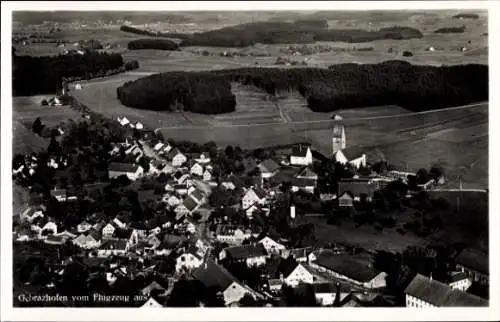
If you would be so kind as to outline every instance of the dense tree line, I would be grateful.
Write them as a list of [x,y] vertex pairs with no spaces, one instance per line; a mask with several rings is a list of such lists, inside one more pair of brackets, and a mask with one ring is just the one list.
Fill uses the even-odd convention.
[[178,103],[186,110],[207,114],[224,113],[234,111],[235,105],[235,98],[230,89],[230,82],[237,82],[258,87],[273,95],[282,92],[298,90],[306,99],[310,109],[319,112],[329,112],[345,108],[385,105],[399,105],[417,111],[427,110],[467,104],[488,99],[488,66],[474,64],[455,66],[418,66],[402,61],[389,61],[377,64],[343,64],[331,66],[327,69],[312,68],[290,69],[264,68],[245,68],[233,70],[220,70],[208,72],[172,72],[148,76],[125,84],[117,89],[118,99],[126,106],[142,109],[165,110],[173,110]]
[[479,19],[479,15],[470,13],[462,13],[452,16],[453,19]]
[[177,38],[182,39],[189,37],[189,34],[170,33],[156,32],[142,29],[129,26],[123,24],[120,28],[121,31],[135,34],[148,36],[155,37]]
[[375,31],[371,31],[359,29],[347,29],[341,30],[329,29],[323,20],[317,21],[279,22],[260,22],[243,24],[205,32],[201,33],[195,33],[189,37],[185,37],[180,46],[212,46],[235,47],[244,47],[253,45],[256,43],[273,44],[282,43],[312,43],[316,41],[339,41],[355,43],[384,39],[404,39],[419,38],[423,37],[422,33],[416,29],[407,27],[395,27],[385,28]]
[[52,56],[33,57],[29,56],[21,56],[13,55],[13,96],[44,94],[53,93],[60,89],[63,79],[89,79],[97,77],[107,76],[111,73],[115,73],[123,71],[127,68],[132,69],[139,66],[135,63],[125,65],[123,58],[120,54],[114,54],[90,52],[83,55],[76,54]]
[[462,27],[448,27],[440,28],[434,31],[434,33],[464,33],[466,28],[465,26],[460,26]]
[[166,39],[137,39],[139,40],[134,40],[128,43],[128,50],[148,49],[171,50],[176,50],[178,49],[178,45],[174,42]]

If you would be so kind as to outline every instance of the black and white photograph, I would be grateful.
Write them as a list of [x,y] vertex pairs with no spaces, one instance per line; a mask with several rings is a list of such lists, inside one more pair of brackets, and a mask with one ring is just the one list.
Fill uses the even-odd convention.
[[[177,3],[174,11],[167,2],[156,3],[157,10],[147,10],[137,1],[133,10],[120,8],[121,3],[101,2],[101,8],[54,9],[40,1],[27,10],[10,8],[10,34],[2,30],[2,74],[5,54],[12,74],[2,75],[2,280],[9,279],[9,289],[1,295],[15,309],[50,308],[162,309],[167,320],[169,309],[258,308],[261,313],[284,308],[328,309],[405,308],[420,312],[433,308],[498,308],[498,265],[490,272],[491,261],[498,261],[497,230],[490,230],[494,183],[489,134],[491,64],[490,2],[478,2],[477,9],[450,2],[448,8],[423,7],[379,9],[375,0],[365,8],[332,9],[287,7],[285,2],[271,10],[257,5],[239,9],[218,1],[217,11],[208,4]],[[7,84],[12,92],[4,97]]]

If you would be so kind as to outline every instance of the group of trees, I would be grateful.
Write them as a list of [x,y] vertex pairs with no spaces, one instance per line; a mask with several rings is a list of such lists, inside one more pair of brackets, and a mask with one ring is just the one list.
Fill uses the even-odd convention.
[[166,39],[162,39],[146,38],[147,39],[142,39],[134,40],[128,43],[128,49],[131,50],[149,49],[166,50],[176,50],[178,49],[178,45],[174,42]]
[[446,27],[440,28],[434,31],[434,33],[464,33],[466,28],[465,26],[460,26],[462,27]]
[[310,68],[292,69],[262,68],[245,68],[233,70],[220,70],[208,72],[172,72],[148,76],[125,84],[117,89],[118,99],[126,106],[142,109],[171,110],[178,104],[193,112],[208,114],[227,113],[235,110],[235,98],[231,91],[230,82],[237,82],[258,87],[273,95],[281,92],[298,90],[306,99],[310,109],[317,112],[329,112],[344,108],[384,105],[399,105],[415,111],[427,110],[467,104],[488,99],[488,66],[471,64],[467,65],[438,67],[430,66],[418,66],[402,61],[389,61],[377,64],[343,64],[331,66],[327,69]]
[[63,79],[69,80],[88,79],[105,76],[138,67],[138,62],[125,65],[123,58],[120,54],[113,54],[94,52],[89,52],[83,55],[75,54],[35,57],[13,55],[13,95],[17,96],[55,93],[60,88]]
[[172,33],[156,32],[142,29],[130,26],[124,25],[123,24],[120,28],[121,31],[140,35],[155,37],[177,38],[183,39],[189,36],[188,34]]

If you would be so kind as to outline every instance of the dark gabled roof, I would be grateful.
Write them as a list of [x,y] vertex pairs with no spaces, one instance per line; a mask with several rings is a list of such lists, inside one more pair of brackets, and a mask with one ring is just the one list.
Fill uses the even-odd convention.
[[175,185],[174,186],[174,190],[187,189],[188,189],[187,185],[185,184],[177,184]]
[[297,187],[315,187],[316,185],[316,180],[312,179],[300,178],[293,178],[291,181],[292,186]]
[[305,178],[309,179],[312,178],[316,178],[319,176],[308,167],[306,167],[302,170],[301,170],[297,176],[297,178]]
[[365,154],[365,149],[361,147],[357,146],[350,146],[346,148],[342,150],[341,150],[345,157],[350,161],[360,157],[364,154]]
[[469,268],[484,274],[489,274],[489,261],[488,254],[479,251],[471,248],[466,248],[455,258],[455,262],[467,268]]
[[167,153],[166,157],[169,159],[173,159],[177,154],[182,154],[182,153],[177,147],[172,149]]
[[463,280],[468,278],[468,277],[467,273],[463,272],[452,272],[449,277],[448,280],[449,283],[451,283]]
[[55,190],[51,190],[50,192],[51,196],[57,197],[58,196],[62,196],[66,197],[67,192],[66,189],[59,189]]
[[266,194],[264,190],[258,187],[256,187],[252,188],[252,189],[259,198],[261,199],[266,197]]
[[147,230],[147,227],[145,223],[143,222],[131,222],[129,226],[130,229],[141,230]]
[[198,204],[194,199],[189,196],[184,199],[183,204],[186,208],[187,210],[191,212],[192,211],[198,206]]
[[354,196],[358,196],[365,195],[373,198],[373,193],[379,189],[378,183],[372,183],[371,181],[362,179],[351,179],[349,180],[343,180],[339,181],[338,186],[338,194],[339,196],[346,192],[350,192]]
[[262,173],[263,172],[273,172],[277,171],[280,167],[280,165],[275,162],[275,161],[271,159],[267,159],[263,161],[258,165]]
[[419,274],[417,274],[405,290],[405,293],[411,296],[415,297],[433,305],[440,307],[467,307],[488,306],[488,300],[479,297],[466,292],[454,289],[447,285],[438,281],[431,279]]
[[289,276],[299,265],[295,260],[291,259],[285,259],[281,261],[278,267],[278,272],[283,274],[283,275],[285,278]]
[[140,166],[135,164],[129,163],[122,163],[112,162],[114,163],[110,163],[108,167],[108,171],[122,172],[127,173],[135,173],[139,167]]
[[102,231],[100,230],[95,230],[95,229],[91,231],[88,235],[89,236],[91,236],[94,240],[98,241],[101,240],[102,235]]
[[203,199],[204,197],[203,191],[202,193],[199,189],[197,189],[190,194],[190,195],[195,198],[195,199],[199,201]]
[[366,261],[366,260],[355,255],[346,254],[338,255],[334,255],[326,253],[322,253],[317,256],[315,263],[318,265],[333,271],[357,281],[362,282],[367,282],[371,280],[380,273],[373,269]]
[[265,256],[267,255],[267,251],[262,244],[248,244],[245,245],[230,247],[224,249],[229,257],[234,260],[238,260],[256,257]]
[[308,145],[300,144],[301,145],[294,146],[292,149],[292,156],[299,157],[306,157],[309,147]]
[[236,278],[228,271],[223,267],[217,264],[210,259],[206,260],[206,268],[203,264],[199,267],[193,271],[192,275],[203,284],[207,287],[218,287],[223,291],[227,289],[233,282],[238,282]]
[[47,241],[58,242],[62,242],[64,241],[64,237],[63,236],[47,235],[46,240]]
[[126,248],[127,240],[123,239],[110,239],[103,243],[99,248],[99,249],[110,250],[114,250],[116,249],[123,250]]

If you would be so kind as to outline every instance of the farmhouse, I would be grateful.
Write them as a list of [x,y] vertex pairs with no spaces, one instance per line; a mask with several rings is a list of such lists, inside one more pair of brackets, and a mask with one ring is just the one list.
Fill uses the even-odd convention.
[[127,241],[126,239],[110,239],[106,241],[105,241],[98,249],[97,253],[98,257],[108,257],[112,255],[119,256],[124,256],[128,250]]
[[254,297],[258,297],[258,294],[247,286],[240,282],[228,271],[223,267],[217,264],[210,259],[206,263],[193,271],[194,278],[200,281],[205,287],[209,288],[213,287],[221,290],[223,295],[226,306],[229,306],[238,302],[245,294],[249,294]]
[[194,155],[193,157],[196,162],[201,164],[205,164],[210,163],[211,160],[209,155],[206,153],[200,153],[202,154]]
[[482,285],[489,285],[489,263],[488,254],[483,253],[477,250],[469,248],[467,248],[462,251],[459,254],[455,259],[456,267],[458,271],[464,272],[475,282],[477,282]]
[[251,188],[246,191],[246,192],[242,199],[242,207],[243,209],[247,209],[252,206],[252,205],[257,204],[263,205],[266,201],[266,196],[265,192],[261,189],[257,188]]
[[178,148],[175,148],[170,151],[169,151],[166,158],[172,162],[172,166],[176,167],[180,167],[181,166],[187,161],[187,157],[183,154],[182,154]]
[[74,244],[81,248],[86,249],[91,249],[99,247],[101,243],[100,233],[97,231],[92,231],[91,233],[85,234],[81,234],[76,238],[73,241]]
[[278,269],[280,275],[280,279],[286,284],[292,287],[297,287],[301,283],[312,284],[314,279],[312,274],[301,264],[293,260],[283,260],[280,265]]
[[200,176],[200,178],[203,174],[203,165],[202,167],[199,163],[195,163],[190,169],[190,174]]
[[270,178],[276,174],[280,168],[280,167],[275,161],[271,159],[268,159],[258,164],[258,169],[259,167],[261,177],[264,179]]
[[351,293],[351,289],[347,284],[335,283],[314,283],[313,287],[316,299],[323,306],[327,306],[332,305],[336,300],[339,304],[346,299]]
[[284,250],[287,248],[282,244],[276,241],[270,237],[269,236],[265,236],[265,237],[258,241],[258,243],[262,244],[268,253],[269,254],[279,254]]
[[162,305],[152,297],[151,297],[140,307],[143,308],[161,308],[164,306]]
[[366,167],[366,155],[360,147],[352,146],[338,151],[334,155],[334,160],[342,164],[349,164],[356,168]]
[[374,270],[369,260],[359,255],[342,254],[336,255],[329,253],[323,253],[318,255],[316,260],[310,263],[312,267],[336,277],[370,289],[385,287],[385,277],[388,275],[384,272],[378,272]]
[[210,171],[209,170],[205,170],[203,174],[203,181],[211,181],[212,179],[212,175]]
[[472,294],[455,289],[443,283],[419,274],[417,274],[407,287],[405,290],[406,307],[418,308],[435,307],[481,307],[488,306],[488,301]]
[[206,250],[200,249],[193,244],[187,251],[182,253],[181,255],[177,257],[176,262],[176,272],[180,274],[184,272],[190,271],[200,266],[203,262]]
[[139,165],[127,163],[111,163],[108,168],[109,177],[110,179],[117,178],[123,175],[127,176],[129,179],[133,181],[138,179],[138,178],[142,176],[144,169]]
[[[370,179],[351,178],[353,179],[343,179],[339,181],[338,186],[338,196],[340,197],[346,192],[348,192],[355,202],[364,199],[369,202],[372,200],[374,194],[379,188],[379,184]],[[345,195],[344,198],[348,198]]]
[[226,248],[222,250],[219,254],[219,258],[221,261],[224,260],[231,262],[245,262],[248,267],[255,266],[259,266],[265,264],[267,255],[267,252],[262,244],[246,244],[248,245],[235,246]]
[[315,179],[297,178],[293,178],[291,181],[291,188],[293,192],[302,191],[310,193],[314,193],[314,190],[316,186],[316,181]]
[[354,197],[349,191],[344,191],[338,198],[338,203],[339,207],[353,207]]
[[227,243],[231,245],[239,245],[246,239],[252,238],[252,232],[249,230],[244,230],[240,228],[234,226],[226,225],[218,225],[216,229],[215,236],[218,241]]
[[448,285],[454,289],[457,289],[462,291],[466,291],[472,284],[472,279],[464,272],[451,272],[451,273],[448,279]]
[[293,165],[299,165],[304,166],[311,165],[313,161],[312,158],[312,153],[310,147],[305,145],[300,144],[300,145],[293,147],[291,156],[290,157],[290,164]]
[[123,126],[125,126],[129,124],[130,122],[125,116],[123,117],[118,117],[118,119],[117,119],[119,123]]

